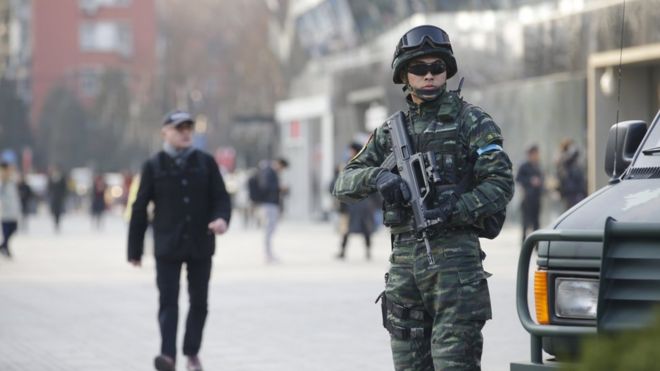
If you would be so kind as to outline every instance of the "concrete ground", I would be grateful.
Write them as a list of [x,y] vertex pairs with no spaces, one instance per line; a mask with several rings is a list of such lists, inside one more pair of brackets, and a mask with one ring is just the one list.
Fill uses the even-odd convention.
[[[347,261],[335,260],[339,238],[331,224],[285,222],[281,224],[275,238],[275,250],[281,261],[274,265],[266,265],[261,248],[262,235],[258,229],[233,225],[229,233],[218,238],[210,295],[209,313],[201,355],[206,370],[261,371],[301,370],[308,371],[356,370],[369,371],[392,370],[388,333],[381,327],[380,308],[373,302],[383,288],[383,275],[388,266],[389,236],[381,229],[374,237],[373,260],[365,261],[362,237],[353,235],[349,241]],[[95,230],[85,214],[65,216],[61,233],[55,234],[46,214],[31,219],[28,231],[19,233],[12,241],[13,260],[0,259],[0,371],[118,371],[151,370],[153,358],[159,351],[159,337],[156,318],[157,298],[153,258],[147,256],[141,269],[126,264],[126,225],[117,215],[108,215],[102,230]],[[494,274],[489,280],[495,318],[486,324],[483,371],[507,371],[509,362],[529,359],[528,337],[518,322],[514,300],[516,267],[519,247],[519,230],[507,229],[494,241],[483,241],[488,257],[485,262],[486,270]],[[187,311],[187,295],[182,285],[181,314]],[[185,363],[179,359],[179,370]]]

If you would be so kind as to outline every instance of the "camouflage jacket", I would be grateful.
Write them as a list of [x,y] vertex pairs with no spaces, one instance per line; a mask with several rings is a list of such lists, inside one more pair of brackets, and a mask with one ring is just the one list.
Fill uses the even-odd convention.
[[[480,219],[493,214],[504,209],[513,196],[514,188],[511,162],[502,148],[503,140],[500,130],[488,114],[478,107],[469,104],[462,112],[462,108],[465,103],[455,91],[445,91],[438,99],[417,105],[408,98],[408,110],[406,114],[409,133],[416,151],[434,151],[439,163],[453,163],[454,183],[471,172],[471,188],[460,195],[452,215],[452,224],[458,226],[476,225]],[[380,167],[391,151],[391,140],[388,126],[384,124],[375,130],[363,148],[346,166],[337,178],[332,194],[343,202],[350,202],[364,198],[376,191],[376,176],[385,169]],[[451,161],[447,161],[448,153],[456,153]],[[453,135],[446,135],[454,129]]]

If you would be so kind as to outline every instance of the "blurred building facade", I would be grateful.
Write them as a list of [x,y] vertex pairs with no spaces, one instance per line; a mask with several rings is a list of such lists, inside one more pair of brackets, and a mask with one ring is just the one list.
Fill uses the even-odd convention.
[[[464,76],[463,96],[490,112],[502,128],[506,139],[505,147],[515,163],[523,159],[525,147],[532,143],[540,144],[545,172],[554,174],[553,162],[558,144],[564,136],[573,138],[586,151],[590,190],[606,183],[602,159],[609,126],[615,122],[616,94],[612,94],[612,68],[617,66],[623,25],[623,69],[620,120],[641,118],[650,121],[660,105],[660,80],[658,46],[660,42],[660,0],[626,1],[625,18],[622,24],[623,1],[513,1],[461,2],[463,7],[442,8],[439,1],[378,2],[374,1],[352,2],[341,0],[302,0],[291,2],[273,18],[274,46],[280,53],[281,62],[290,68],[289,98],[276,104],[276,113],[284,155],[293,159],[291,170],[291,195],[289,215],[294,218],[322,217],[333,205],[328,191],[334,166],[345,161],[344,148],[349,141],[360,140],[391,113],[404,107],[400,88],[391,83],[391,58],[399,37],[410,28],[425,23],[438,25],[449,33],[458,63],[458,75],[448,82],[449,89],[455,89],[460,78]],[[548,221],[560,211],[549,207],[544,219]],[[339,25],[333,32],[326,30],[326,23]],[[513,200],[511,214],[516,214],[518,202]]]
[[229,137],[233,148],[239,148],[242,153],[238,154],[236,167],[244,169],[257,167],[260,161],[264,159],[272,159],[277,155],[279,142],[278,134],[279,135],[274,118],[272,116],[253,115],[249,116],[239,116],[235,117],[229,130]]
[[29,103],[31,95],[30,88],[30,74],[29,68],[31,56],[30,30],[31,24],[31,0],[4,0],[0,2],[0,75],[4,79],[13,81],[16,85],[17,93],[24,102]]
[[32,4],[32,61],[31,65],[32,95],[31,117],[33,125],[38,124],[45,98],[53,88],[61,84],[75,92],[78,98],[83,104],[90,105],[100,93],[103,75],[109,70],[119,71],[131,92],[138,96],[144,96],[151,85],[156,64],[156,13],[154,0],[64,0],[52,1],[34,0]]
[[10,26],[11,18],[10,4],[8,0],[0,1],[0,70],[0,74],[4,76],[8,61],[10,52],[10,34],[9,30]]
[[[199,0],[193,7],[185,0],[0,0],[0,74],[11,81],[0,80],[0,94],[12,95],[17,89],[25,104],[21,109],[30,113],[29,125],[20,113],[7,120],[15,101],[2,96],[0,111],[5,120],[0,126],[0,148],[26,148],[34,151],[35,168],[42,171],[55,162],[66,168],[83,166],[112,171],[124,168],[138,169],[144,157],[162,146],[158,131],[163,113],[178,107],[194,112],[198,121],[195,144],[209,148],[236,146],[237,162],[245,166],[255,166],[257,156],[271,157],[276,151],[277,131],[273,134],[273,102],[283,97],[285,83],[279,74],[280,67],[268,47],[268,14],[266,1],[226,2]],[[24,128],[23,132],[7,135],[17,127]],[[268,141],[268,147],[257,147],[262,140]],[[263,133],[269,133],[265,138],[251,138]]]
[[3,120],[0,124],[0,150],[2,150],[3,159],[13,162],[25,169],[31,165],[31,152],[28,145],[32,138],[29,128],[28,107],[31,98],[29,68],[31,52],[30,37],[30,21],[31,17],[30,6],[31,0],[2,0],[0,4],[0,116]]

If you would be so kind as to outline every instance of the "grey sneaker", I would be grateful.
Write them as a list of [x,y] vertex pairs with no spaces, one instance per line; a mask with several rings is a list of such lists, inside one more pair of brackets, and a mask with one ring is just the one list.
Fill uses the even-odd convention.
[[200,361],[198,357],[196,356],[188,356],[187,359],[187,371],[203,371],[203,369]]
[[175,371],[175,363],[174,359],[169,356],[160,354],[162,355],[155,356],[154,363],[156,370],[161,371]]

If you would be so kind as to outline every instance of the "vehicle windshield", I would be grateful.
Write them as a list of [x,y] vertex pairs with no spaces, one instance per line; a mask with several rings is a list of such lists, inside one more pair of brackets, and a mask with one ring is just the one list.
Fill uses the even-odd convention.
[[[660,120],[660,114],[658,114],[649,129],[648,137],[643,144],[642,151],[636,159],[632,166],[636,168],[649,167],[656,167],[660,166],[660,142]],[[642,153],[646,150],[646,154]]]

